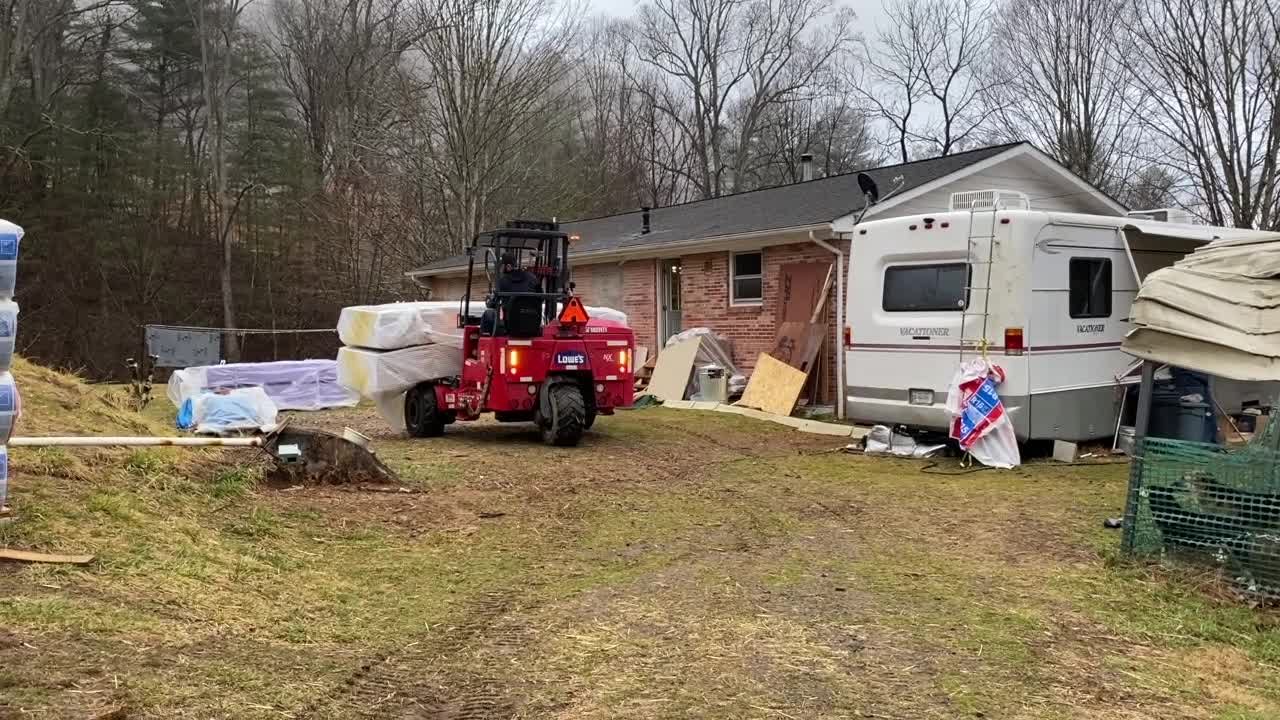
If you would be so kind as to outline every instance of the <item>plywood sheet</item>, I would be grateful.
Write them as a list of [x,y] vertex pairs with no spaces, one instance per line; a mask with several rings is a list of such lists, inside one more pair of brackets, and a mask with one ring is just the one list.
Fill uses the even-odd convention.
[[739,404],[748,407],[753,407],[773,414],[785,416],[790,415],[807,378],[807,373],[792,367],[774,358],[766,353],[761,353]]
[[801,322],[792,321],[781,323],[778,327],[774,345],[769,354],[776,359],[792,367],[807,373],[811,372],[822,348],[827,330],[826,324],[811,324],[806,321]]
[[651,380],[645,393],[664,401],[673,400],[682,400],[691,376],[698,349],[701,344],[701,337],[695,336],[663,349],[658,355]]
[[777,319],[778,323],[793,322],[809,322],[815,311],[825,300],[825,294],[829,288],[827,281],[832,269],[832,263],[799,263],[782,265],[779,270],[778,293],[778,310]]

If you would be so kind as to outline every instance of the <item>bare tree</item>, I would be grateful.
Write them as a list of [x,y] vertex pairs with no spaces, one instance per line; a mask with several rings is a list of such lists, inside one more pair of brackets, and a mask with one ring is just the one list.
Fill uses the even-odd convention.
[[1133,31],[1140,48],[1132,77],[1147,104],[1141,115],[1143,129],[1152,135],[1160,147],[1161,154],[1153,159],[1177,176],[1189,178],[1196,194],[1194,208],[1214,224],[1264,228],[1280,227],[1280,8],[1273,0],[1140,0]]
[[[236,243],[235,217],[241,202],[252,186],[246,186],[233,193],[229,187],[229,167],[227,159],[228,130],[227,103],[232,81],[232,64],[241,15],[254,0],[187,0],[199,44],[201,88],[204,104],[204,131],[209,143],[207,174],[211,201],[208,213],[221,253],[220,281],[224,328],[235,330],[237,322],[233,276],[233,249]],[[225,336],[225,355],[233,362],[238,361],[240,353],[238,336],[233,331]]]
[[1133,102],[1129,71],[1135,55],[1133,44],[1124,32],[1125,18],[1132,13],[1134,0],[1012,0],[1004,6],[996,25],[990,67],[1000,81],[991,88],[990,98],[1000,120],[1002,140],[1030,140],[1087,181],[1110,191],[1118,191],[1131,174],[1129,161],[1137,142],[1137,114],[1131,111]]
[[429,117],[421,129],[430,134],[431,169],[443,198],[447,233],[460,248],[490,220],[489,200],[496,189],[508,186],[526,168],[512,158],[545,138],[555,125],[549,122],[567,95],[575,33],[574,7],[555,5],[552,0],[443,0],[438,10],[438,29],[425,35],[417,44],[429,66]]
[[986,0],[897,0],[886,6],[887,19],[875,42],[863,45],[863,68],[856,68],[853,77],[859,94],[877,118],[889,127],[888,143],[905,163],[911,159],[914,147],[929,155],[947,155],[964,148],[986,127],[991,114],[984,102],[997,79],[986,64],[993,12]]
[[768,186],[798,182],[803,179],[800,157],[806,153],[812,155],[814,176],[820,177],[849,172],[873,165],[878,159],[879,153],[865,114],[862,109],[851,104],[846,98],[833,94],[807,100],[774,105],[768,114],[757,136],[755,164],[750,168],[754,186]]
[[701,197],[714,197],[738,187],[739,179],[747,175],[754,139],[766,112],[774,104],[792,99],[844,52],[852,39],[852,13],[827,0],[654,0],[640,8],[638,36],[639,56],[672,85],[673,92],[649,91],[653,106],[677,125],[694,154],[695,165],[688,179]]

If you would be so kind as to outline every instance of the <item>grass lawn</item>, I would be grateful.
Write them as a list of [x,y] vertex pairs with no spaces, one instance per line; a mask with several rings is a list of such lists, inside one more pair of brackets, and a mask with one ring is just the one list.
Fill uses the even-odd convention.
[[[1028,466],[1016,471],[949,474],[956,465],[866,458],[835,452],[839,441],[733,416],[652,408],[602,419],[581,448],[549,449],[524,425],[460,424],[443,439],[411,441],[391,436],[369,410],[300,415],[295,421],[358,428],[414,492],[375,493],[337,486],[277,490],[258,485],[255,456],[148,451],[91,455],[15,449],[11,494],[20,519],[0,527],[0,545],[98,554],[89,568],[0,565],[0,717],[89,718],[118,707],[127,718],[946,718],[1210,718],[1241,720],[1280,717],[1280,615],[1233,599],[1187,572],[1132,565],[1118,559],[1119,532],[1102,529],[1102,518],[1120,514],[1127,466]],[[78,396],[48,411],[82,414],[87,401]],[[155,428],[155,418],[125,418]]]

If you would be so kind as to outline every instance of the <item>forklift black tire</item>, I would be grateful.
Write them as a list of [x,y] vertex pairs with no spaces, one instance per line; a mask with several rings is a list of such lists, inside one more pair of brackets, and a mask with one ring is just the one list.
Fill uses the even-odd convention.
[[593,425],[598,414],[594,407],[592,407],[585,412],[584,425],[584,430],[589,430]]
[[556,446],[576,446],[586,428],[586,406],[580,385],[570,382],[558,382],[550,385],[548,391],[551,414],[549,418],[545,418],[542,433],[544,442]]
[[433,383],[420,383],[412,388],[406,393],[404,405],[404,417],[406,429],[409,435],[416,438],[437,437],[443,434],[446,421],[445,414],[438,408],[437,397]]

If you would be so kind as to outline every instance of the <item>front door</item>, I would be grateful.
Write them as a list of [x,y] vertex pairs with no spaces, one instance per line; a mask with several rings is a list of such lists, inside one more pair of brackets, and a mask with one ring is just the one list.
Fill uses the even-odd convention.
[[681,278],[681,259],[660,260],[659,269],[659,346],[664,348],[668,338],[680,332],[682,327]]

